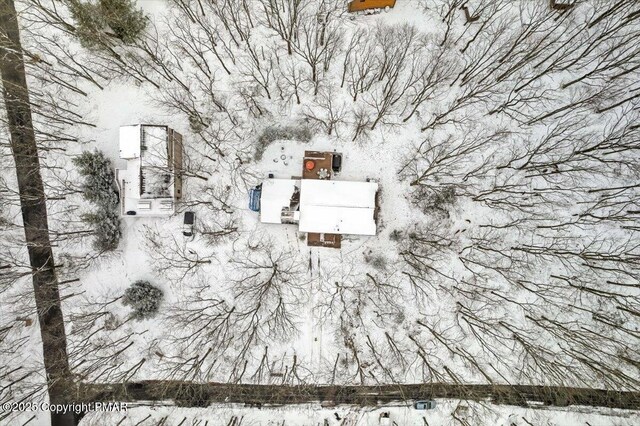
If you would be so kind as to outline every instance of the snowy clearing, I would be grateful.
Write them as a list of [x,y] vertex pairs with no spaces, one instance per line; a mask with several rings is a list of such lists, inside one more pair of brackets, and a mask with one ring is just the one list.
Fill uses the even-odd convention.
[[[19,39],[16,45],[9,5],[2,14],[3,87],[16,90],[21,62],[29,97],[17,104],[5,95],[0,182],[0,402],[68,398],[78,383],[127,383],[147,380],[282,385],[387,385],[413,383],[567,386],[621,392],[639,392],[640,280],[640,7],[634,0],[399,0],[391,7],[353,15],[342,0],[17,0]],[[637,413],[477,406],[472,420],[455,419],[453,401],[446,401],[429,424],[637,424]],[[136,408],[123,424],[134,424],[150,414],[149,423],[209,420],[243,418],[242,424],[319,424],[333,413],[310,406],[263,410],[218,406],[206,409]],[[391,408],[403,424],[423,424],[411,409]],[[81,424],[115,424],[121,417],[100,419],[92,412]],[[0,422],[28,421],[28,413],[0,413]],[[377,424],[378,411],[360,415],[352,424]],[[209,402],[189,389],[184,397],[194,405]]]

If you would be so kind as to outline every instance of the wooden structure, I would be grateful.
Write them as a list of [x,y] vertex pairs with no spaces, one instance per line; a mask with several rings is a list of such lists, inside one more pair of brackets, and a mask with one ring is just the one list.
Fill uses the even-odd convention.
[[349,3],[348,7],[348,11],[351,13],[358,12],[375,9],[379,9],[392,8],[395,6],[396,0],[354,0]]
[[168,135],[168,159],[173,171],[174,189],[175,199],[182,199],[182,192],[183,180],[182,176],[183,164],[183,142],[181,134],[167,127]]
[[116,169],[116,181],[120,192],[122,215],[133,216],[168,216],[175,213],[176,204],[182,197],[183,143],[182,135],[165,125],[147,124],[121,126],[119,130],[119,138],[120,158],[127,161],[127,169]]
[[[327,170],[329,174],[325,179],[330,179],[331,177],[332,163],[333,153],[329,152],[305,151],[302,166],[302,179],[322,179],[320,172],[322,170]],[[313,167],[309,167],[312,163]]]
[[[327,170],[329,175],[324,179],[330,179],[332,172],[332,165],[333,153],[329,152],[311,151],[306,151],[302,163],[302,179],[321,179],[320,170]],[[307,246],[335,248],[340,249],[342,236],[340,234],[312,233],[307,233]],[[312,163],[313,167],[310,167]]]
[[308,246],[319,247],[337,248],[337,249],[341,248],[341,234],[333,234],[311,233],[307,233],[307,242]]

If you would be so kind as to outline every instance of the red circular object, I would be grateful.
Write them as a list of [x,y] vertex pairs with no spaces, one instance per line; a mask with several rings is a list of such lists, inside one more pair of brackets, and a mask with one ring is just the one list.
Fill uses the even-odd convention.
[[313,170],[315,166],[315,162],[311,160],[309,160],[305,162],[305,166],[308,171],[309,171]]

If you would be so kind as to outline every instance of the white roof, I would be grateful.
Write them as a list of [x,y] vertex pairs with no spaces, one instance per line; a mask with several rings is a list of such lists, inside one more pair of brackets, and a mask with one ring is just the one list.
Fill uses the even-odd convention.
[[127,126],[121,126],[120,129],[119,136],[120,158],[125,159],[132,159],[140,157],[140,136],[141,134],[140,125],[129,125]]
[[127,160],[141,158],[141,167],[168,167],[168,131],[166,126],[156,125],[128,125],[120,127],[119,137],[120,157]]
[[116,177],[120,189],[123,213],[124,215],[128,211],[136,211],[139,216],[157,216],[170,215],[175,212],[174,197],[174,172],[169,165],[168,140],[168,131],[166,126],[154,125],[128,125],[120,127],[119,134],[120,157],[127,160],[127,170],[116,170]]
[[376,225],[374,219],[374,208],[361,208],[339,207],[315,206],[302,205],[300,208],[299,230],[303,232],[340,234],[365,235],[376,235]]
[[[173,198],[142,198],[140,195],[140,184],[139,169],[134,166],[130,169],[123,170],[121,169],[116,169],[116,180],[119,186],[121,201],[121,214],[126,215],[126,211],[136,211],[137,216],[167,216],[175,213],[175,204]],[[129,160],[130,165],[135,162],[139,162],[139,160]]]
[[375,204],[375,196],[378,189],[378,184],[374,182],[360,182],[304,179],[301,182],[300,211],[299,229],[303,232],[363,235],[376,235],[376,226],[374,218]]
[[301,205],[309,205],[358,208],[375,208],[375,195],[378,188],[378,184],[374,182],[343,181],[329,180],[303,179],[301,182]]
[[283,207],[289,207],[293,195],[295,190],[296,181],[288,179],[267,179],[262,184],[262,188],[260,204],[260,221],[266,223],[282,223],[281,218],[281,214]]

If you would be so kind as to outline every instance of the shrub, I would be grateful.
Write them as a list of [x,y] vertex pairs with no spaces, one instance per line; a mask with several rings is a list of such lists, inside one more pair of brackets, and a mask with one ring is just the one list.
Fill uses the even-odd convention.
[[[76,35],[85,47],[97,47],[108,43],[111,38],[117,38],[126,43],[132,43],[137,40],[147,25],[147,18],[140,9],[136,9],[135,4],[132,0],[106,0],[90,1],[70,0],[69,9],[76,24]],[[107,33],[110,28],[112,34]]]
[[392,241],[396,242],[400,242],[404,237],[404,233],[403,231],[399,229],[394,229],[396,230],[391,231],[389,235],[389,239]]
[[135,8],[135,3],[131,0],[100,0],[100,4],[103,14],[108,25],[118,38],[127,44],[132,43],[137,40],[147,25],[147,18],[141,10]]
[[433,208],[441,210],[446,210],[455,203],[455,187],[449,186],[438,191],[434,191],[433,195],[431,196],[429,201]]
[[114,174],[111,162],[102,152],[98,151],[90,152],[85,150],[80,156],[73,158],[73,162],[78,168],[80,173],[84,179],[82,186],[83,194],[86,199],[106,208],[115,206],[119,203],[118,194],[114,184]]
[[393,316],[393,320],[397,325],[401,325],[405,323],[406,321],[406,317],[405,313],[401,310],[400,310]]
[[106,24],[100,12],[99,3],[81,2],[77,0],[73,0],[68,3],[71,14],[76,24],[75,33],[83,46],[88,47],[92,47],[100,43],[101,37],[103,37],[102,30]]
[[163,291],[149,283],[148,281],[138,280],[133,283],[125,292],[123,298],[123,305],[132,307],[134,318],[139,319],[149,318],[153,316],[157,313],[161,301],[163,297]]
[[107,330],[116,330],[121,324],[121,323],[118,317],[116,317],[113,313],[109,312],[108,312],[105,318],[104,324],[104,328]]
[[270,126],[266,127],[258,138],[255,158],[257,161],[261,160],[266,148],[272,143],[277,140],[292,140],[304,142],[308,142],[312,136],[312,132],[310,128],[303,124],[294,124],[296,125],[280,126]]
[[82,215],[82,219],[89,224],[93,225],[95,238],[93,243],[94,249],[101,251],[111,251],[117,248],[121,236],[120,219],[116,210],[107,210],[100,207],[96,213],[89,213]]
[[82,188],[84,198],[96,204],[98,208],[96,212],[82,215],[82,219],[93,226],[95,235],[94,248],[100,251],[110,251],[117,248],[121,235],[119,214],[118,210],[119,196],[114,183],[114,174],[111,162],[101,151],[90,152],[86,151],[73,159],[73,163],[79,170],[80,175],[84,178]]
[[429,214],[441,218],[448,218],[450,208],[455,204],[456,198],[455,187],[451,186],[446,186],[435,189],[423,187],[419,188],[413,195],[416,204],[425,214]]
[[364,257],[365,262],[369,264],[376,269],[381,270],[386,269],[387,265],[387,260],[382,253],[377,253],[373,252],[369,251],[371,252],[366,253]]
[[188,120],[190,128],[193,133],[199,134],[203,132],[210,126],[211,122],[211,118],[203,117],[201,114],[196,113],[189,115]]

